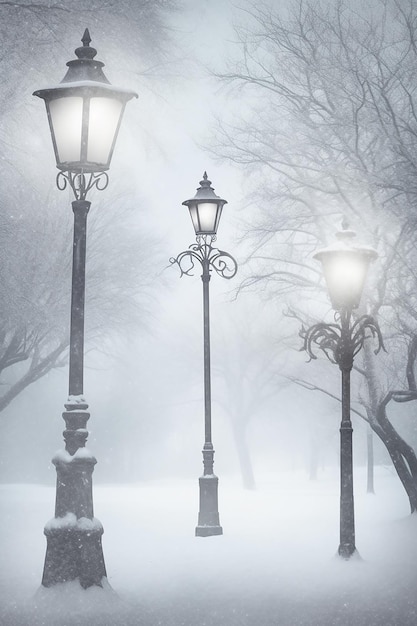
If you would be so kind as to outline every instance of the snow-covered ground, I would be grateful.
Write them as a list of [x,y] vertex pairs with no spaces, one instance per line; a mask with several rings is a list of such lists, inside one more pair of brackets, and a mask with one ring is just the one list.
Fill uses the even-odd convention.
[[334,556],[338,545],[338,469],[334,468],[322,473],[318,481],[311,482],[304,473],[287,473],[262,478],[255,492],[243,491],[237,481],[224,477],[219,483],[220,515],[224,536],[195,539],[194,530],[197,519],[198,481],[161,481],[143,484],[110,486],[96,485],[94,490],[95,514],[104,525],[103,546],[111,588],[82,590],[74,583],[51,589],[39,589],[46,543],[42,532],[44,524],[53,513],[54,488],[36,485],[0,485],[0,626],[307,626],[416,626],[417,620],[417,517],[408,515],[408,504],[399,481],[390,468],[377,468],[376,495],[366,495],[363,470],[355,471],[356,536],[361,558],[345,562]]

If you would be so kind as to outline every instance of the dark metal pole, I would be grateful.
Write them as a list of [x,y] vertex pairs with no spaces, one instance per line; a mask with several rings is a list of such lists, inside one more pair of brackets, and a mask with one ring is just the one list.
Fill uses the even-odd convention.
[[301,332],[304,339],[304,348],[312,359],[316,359],[314,345],[322,350],[329,360],[339,366],[342,376],[342,417],[340,431],[340,539],[338,554],[347,561],[356,552],[355,537],[353,484],[352,426],[350,415],[350,376],[355,356],[363,346],[367,337],[366,330],[379,341],[375,353],[379,352],[381,348],[384,349],[382,336],[377,322],[371,315],[362,315],[350,326],[352,309],[343,309],[337,314],[341,322],[328,324],[321,322]]
[[78,579],[82,587],[86,588],[95,585],[101,586],[106,573],[101,541],[103,530],[100,522],[94,518],[92,491],[92,475],[96,460],[85,447],[88,432],[86,428],[89,417],[88,406],[83,397],[84,327],[86,240],[87,217],[91,202],[76,199],[72,204],[74,220],[72,283],[69,368],[69,397],[63,417],[67,426],[64,432],[65,452],[58,452],[52,461],[56,467],[57,477],[55,516],[45,527],[45,534],[47,538],[47,548],[42,583],[46,587],[62,582]]
[[[205,424],[205,444],[212,444],[211,421],[211,365],[210,342],[210,321],[209,298],[209,294],[210,272],[208,262],[204,262],[202,278],[203,286],[203,331],[204,353],[204,370]],[[204,467],[204,474],[213,474],[213,460]]]
[[367,430],[367,494],[375,494],[374,485],[374,455],[373,436],[373,432],[371,427],[368,423]]
[[195,530],[196,536],[204,537],[224,534],[219,520],[218,503],[218,478],[213,472],[214,458],[214,451],[212,442],[211,421],[211,375],[210,352],[210,326],[209,293],[210,273],[212,269],[220,276],[227,279],[233,278],[237,271],[237,264],[235,259],[228,253],[213,247],[212,244],[215,240],[215,235],[198,235],[196,243],[191,245],[188,250],[183,251],[175,258],[170,258],[170,263],[178,265],[182,275],[192,276],[196,261],[200,263],[203,272],[201,276],[203,284],[203,324],[204,346],[204,374],[205,440],[203,448],[203,474],[199,479],[199,507],[198,524]]
[[349,559],[356,549],[355,542],[354,505],[353,484],[352,424],[350,417],[350,375],[353,364],[353,354],[351,346],[350,327],[350,321],[351,315],[350,311],[343,311],[341,315],[341,337],[339,366],[342,374],[342,417],[340,431],[340,541],[338,552],[342,558]]
[[202,263],[203,273],[201,277],[203,284],[203,320],[204,360],[205,438],[203,450],[203,476],[199,477],[200,497],[200,504],[198,522],[195,532],[196,536],[206,536],[221,535],[223,531],[220,525],[218,507],[218,477],[214,475],[214,450],[212,441],[211,422],[211,374],[210,351],[210,323],[209,300],[210,265],[208,258],[203,258]]
[[73,260],[72,273],[72,286],[70,332],[69,371],[69,396],[79,396],[83,394],[84,344],[85,287],[86,247],[87,217],[91,203],[85,200],[77,200],[72,202],[74,218]]

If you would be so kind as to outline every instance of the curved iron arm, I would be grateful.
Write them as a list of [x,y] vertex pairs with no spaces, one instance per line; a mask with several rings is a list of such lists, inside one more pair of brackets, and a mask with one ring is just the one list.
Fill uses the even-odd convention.
[[373,339],[377,339],[377,347],[373,350],[376,355],[381,349],[386,352],[381,331],[377,321],[371,315],[363,315],[355,321],[350,330],[353,354],[353,358],[362,349],[365,339],[367,338],[366,331],[370,331]]
[[341,338],[341,327],[337,324],[327,324],[323,322],[314,325],[307,330],[302,330],[300,334],[304,339],[304,344],[303,349],[308,353],[310,360],[317,359],[317,358],[314,348],[316,346],[323,351],[329,360],[333,363],[337,364],[336,355]]
[[176,257],[171,257],[169,261],[171,265],[178,265],[181,272],[181,278],[183,275],[192,276],[197,261],[202,266],[203,272],[212,269],[220,276],[227,279],[231,279],[236,275],[238,267],[235,259],[227,252],[218,249],[210,245],[216,240],[215,236],[202,235],[197,236],[196,243],[191,244],[188,249],[182,252]]
[[328,359],[333,363],[338,365],[342,369],[351,369],[354,358],[362,348],[365,340],[369,335],[366,331],[370,331],[372,338],[377,339],[378,343],[374,351],[376,355],[382,349],[385,351],[382,335],[377,321],[371,315],[364,315],[359,318],[350,326],[350,320],[351,316],[350,312],[342,311],[338,316],[340,323],[333,323],[329,324],[322,322],[312,326],[307,330],[302,330],[301,335],[304,339],[304,344],[303,348],[308,354],[310,359],[317,359],[315,347],[323,351]]
[[56,181],[58,189],[62,191],[66,189],[69,184],[75,196],[76,200],[85,200],[87,194],[92,188],[96,187],[97,190],[101,191],[107,188],[109,180],[108,176],[106,172],[90,173],[86,174],[82,172],[61,171],[57,174]]

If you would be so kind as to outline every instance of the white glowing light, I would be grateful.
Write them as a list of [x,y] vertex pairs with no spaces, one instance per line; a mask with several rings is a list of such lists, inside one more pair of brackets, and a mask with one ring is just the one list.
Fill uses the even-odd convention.
[[83,98],[75,96],[71,97],[65,97],[57,98],[50,101],[49,105],[50,119],[57,150],[57,156],[60,163],[66,163],[80,161],[81,157],[82,124],[83,110]]
[[335,252],[331,258],[323,259],[323,268],[328,288],[333,305],[335,309],[347,307],[355,308],[359,305],[370,260],[367,256],[352,251],[350,252]]
[[96,163],[103,165],[107,164],[110,159],[113,146],[117,133],[118,127],[123,105],[121,101],[110,98],[98,97],[92,97],[90,101],[87,148],[87,162]]
[[221,215],[222,205],[218,206],[217,202],[196,202],[189,205],[190,214],[196,234],[216,234],[218,224]]
[[322,262],[323,271],[333,308],[337,310],[346,309],[355,309],[359,306],[365,281],[370,263],[377,258],[377,252],[373,248],[354,244],[355,232],[346,228],[336,234],[337,242],[317,252],[313,257]]

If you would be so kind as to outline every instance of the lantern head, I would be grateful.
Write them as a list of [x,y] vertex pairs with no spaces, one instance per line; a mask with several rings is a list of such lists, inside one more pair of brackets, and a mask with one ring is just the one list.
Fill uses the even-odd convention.
[[33,95],[40,97],[45,101],[57,166],[62,171],[79,172],[102,172],[109,169],[112,156],[126,102],[138,94],[134,92],[117,88],[111,85],[102,70],[104,64],[94,58],[98,52],[90,45],[91,39],[87,28],[82,39],[82,46],[74,50],[77,58],[67,63],[68,71],[59,85],[35,91]]
[[370,247],[355,245],[354,240],[356,233],[348,229],[348,225],[344,222],[342,231],[336,233],[337,241],[333,244],[317,252],[313,257],[321,262],[332,306],[336,310],[346,309],[351,310],[355,309],[359,306],[363,289],[370,263],[377,258],[377,251]]
[[228,202],[222,199],[214,193],[214,189],[211,186],[211,182],[208,178],[206,172],[204,172],[203,179],[200,183],[200,187],[198,188],[194,198],[184,201],[182,204],[188,207],[195,232],[197,236],[202,235],[209,235],[214,236],[216,235],[223,207]]

